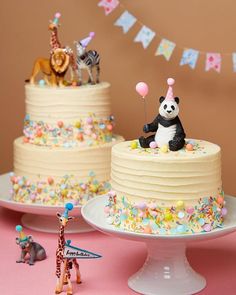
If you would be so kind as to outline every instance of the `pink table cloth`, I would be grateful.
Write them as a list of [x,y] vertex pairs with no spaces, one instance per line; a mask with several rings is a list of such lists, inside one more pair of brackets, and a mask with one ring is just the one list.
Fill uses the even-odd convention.
[[[146,256],[145,244],[116,238],[105,235],[99,232],[81,234],[67,234],[65,239],[71,239],[73,245],[102,255],[102,259],[80,260],[80,266],[82,277],[82,284],[76,285],[74,281],[75,277],[73,269],[72,272],[72,278],[74,290],[74,294],[97,295],[101,294],[106,295],[121,295],[138,294],[128,288],[127,281],[129,277],[141,267],[145,260]],[[20,223],[21,214],[10,210],[0,208],[0,295],[53,295],[54,291],[56,279],[55,272],[55,252],[57,245],[57,235],[37,232],[26,229],[24,229],[25,234],[29,234],[33,235],[34,240],[44,246],[47,252],[47,259],[37,263],[33,266],[26,264],[17,264],[16,261],[19,257],[20,253],[20,248],[15,242],[16,235],[15,226]],[[189,246],[187,252],[187,256],[190,263],[193,268],[207,279],[207,287],[198,295],[236,295],[236,232],[225,237],[205,242],[195,243]]]

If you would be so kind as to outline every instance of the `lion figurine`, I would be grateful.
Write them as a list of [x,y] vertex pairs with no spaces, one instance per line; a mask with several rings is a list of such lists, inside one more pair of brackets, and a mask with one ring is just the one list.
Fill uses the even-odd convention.
[[50,59],[44,58],[39,58],[35,61],[33,69],[32,74],[29,80],[25,80],[30,82],[31,84],[35,84],[35,78],[41,70],[42,74],[43,73],[46,84],[50,86],[60,86],[60,87],[64,86],[64,77],[68,69],[70,62],[70,56],[67,54],[66,49],[60,48],[56,48],[52,53],[50,57]]

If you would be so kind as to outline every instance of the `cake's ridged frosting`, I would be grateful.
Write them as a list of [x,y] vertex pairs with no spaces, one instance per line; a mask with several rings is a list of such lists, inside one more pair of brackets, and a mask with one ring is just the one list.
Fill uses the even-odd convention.
[[89,113],[95,113],[97,118],[105,118],[111,115],[110,100],[109,92],[110,84],[106,82],[104,82],[94,85],[89,85],[78,87],[62,87],[64,88],[56,87],[55,88],[44,86],[32,85],[28,84],[25,86],[26,96],[26,112],[30,117],[31,120],[36,121],[43,121],[44,123],[53,124],[61,120],[65,123],[72,123],[76,120],[80,119],[87,118]]
[[62,147],[54,147],[54,148],[38,146],[23,143],[22,138],[17,138],[14,142],[14,173],[19,176],[24,176],[29,179],[34,180],[41,179],[45,180],[49,177],[53,176],[55,180],[59,180],[66,175],[72,175],[80,181],[84,181],[87,180],[89,172],[92,171],[96,174],[96,179],[100,181],[109,180],[110,174],[111,146],[124,139],[120,136],[116,136],[114,141],[95,147],[78,147],[66,149]]
[[24,137],[16,139],[14,143],[14,172],[11,176],[12,188],[12,199],[17,202],[24,203],[34,203],[48,205],[61,205],[67,202],[72,202],[76,205],[82,205],[95,196],[107,193],[110,189],[110,171],[111,149],[114,144],[123,140],[122,136],[113,136],[114,118],[111,114],[109,89],[111,84],[105,82],[94,85],[87,85],[76,87],[53,87],[25,84],[26,98],[26,114],[24,122]]
[[206,196],[214,196],[218,194],[221,189],[221,162],[220,147],[214,144],[204,141],[197,141],[199,149],[192,152],[185,151],[171,152],[165,154],[160,152],[157,154],[150,152],[141,151],[140,149],[134,150],[130,149],[130,142],[125,142],[115,145],[112,150],[111,181],[112,187],[118,196],[135,197],[146,199],[150,198],[168,201],[178,199],[191,201]]

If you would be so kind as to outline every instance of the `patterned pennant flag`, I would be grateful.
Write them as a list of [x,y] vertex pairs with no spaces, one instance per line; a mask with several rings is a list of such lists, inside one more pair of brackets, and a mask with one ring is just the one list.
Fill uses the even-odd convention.
[[169,61],[170,58],[176,45],[176,44],[166,39],[162,39],[160,44],[159,45],[155,54],[155,56],[162,55],[167,59],[165,60]]
[[196,66],[196,65],[199,55],[199,51],[192,49],[185,49],[182,56],[180,63],[181,67],[183,65],[189,65],[193,70]]
[[127,11],[125,11],[117,20],[115,23],[115,26],[119,26],[122,27],[124,33],[127,33],[130,29],[135,23],[137,20],[134,16]]
[[101,258],[102,256],[98,254],[73,246],[71,246],[70,242],[72,241],[68,240],[65,245],[64,252],[64,253],[63,257],[66,258],[71,259],[75,258],[82,259],[88,259]]
[[107,15],[111,13],[119,4],[119,0],[101,0],[98,4],[99,7],[103,7],[105,12],[105,15]]
[[207,53],[206,56],[206,61],[205,70],[208,71],[211,69],[213,69],[218,72],[220,72],[221,68],[221,55],[218,53]]
[[232,53],[233,67],[233,71],[236,72],[236,53]]
[[141,42],[145,50],[148,47],[154,37],[155,37],[156,33],[149,28],[145,26],[142,26],[141,30],[139,31],[134,40],[134,42]]

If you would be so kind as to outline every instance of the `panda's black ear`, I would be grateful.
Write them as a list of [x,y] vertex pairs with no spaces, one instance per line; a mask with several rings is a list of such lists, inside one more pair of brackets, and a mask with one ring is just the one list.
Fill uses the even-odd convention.
[[179,97],[175,97],[174,99],[177,104],[179,104]]
[[162,95],[159,100],[160,103],[162,103],[165,99],[164,95],[163,97]]

